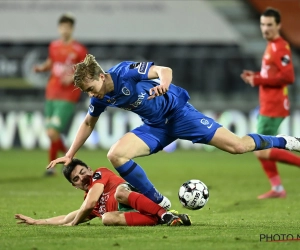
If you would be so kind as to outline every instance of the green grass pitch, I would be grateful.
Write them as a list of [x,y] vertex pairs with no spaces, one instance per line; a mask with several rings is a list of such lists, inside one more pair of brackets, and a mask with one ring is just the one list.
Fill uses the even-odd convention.
[[[192,227],[169,227],[165,226],[145,227],[104,227],[97,218],[88,223],[74,227],[52,226],[35,226],[17,225],[14,218],[14,213],[21,213],[36,218],[51,217],[67,213],[76,209],[81,205],[83,198],[83,192],[74,188],[63,178],[62,174],[52,178],[44,178],[43,174],[47,161],[47,151],[37,151],[11,150],[13,151],[0,151],[1,166],[0,183],[0,249],[27,249],[31,250],[46,249],[156,249],[251,249],[300,249],[300,241],[278,242],[268,242],[260,241],[260,234],[291,234],[295,237],[300,236],[300,218],[299,169],[285,165],[279,165],[282,180],[288,194],[287,199],[257,200],[256,196],[270,189],[269,184],[258,162],[252,153],[235,156],[219,151],[210,152],[196,151],[177,151],[173,153],[162,152],[155,155],[136,159],[144,168],[150,178],[157,188],[171,200],[173,208],[190,214],[193,222]],[[181,184],[190,179],[199,179],[206,183],[210,191],[210,200],[202,210],[196,211],[190,211],[181,207],[176,194]],[[76,157],[85,161],[94,169],[100,166],[112,167],[106,158],[106,152],[98,150],[91,151],[81,150]],[[58,166],[59,173],[62,166]]]

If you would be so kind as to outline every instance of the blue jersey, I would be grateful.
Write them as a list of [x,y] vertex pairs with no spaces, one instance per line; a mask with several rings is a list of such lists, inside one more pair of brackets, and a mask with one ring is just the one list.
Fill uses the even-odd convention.
[[106,94],[102,100],[94,97],[91,98],[89,109],[89,113],[91,116],[98,117],[105,110],[107,106],[120,108],[126,110],[131,111],[137,114],[142,118],[143,122],[149,125],[154,125],[163,124],[175,114],[177,110],[181,109],[187,102],[190,98],[186,90],[171,83],[167,93],[150,100],[146,100],[149,96],[149,90],[154,87],[160,84],[160,80],[156,79],[148,80],[148,72],[150,68],[154,63],[152,62],[143,62],[139,63],[130,61],[124,61],[109,69],[108,72],[112,78],[114,85],[114,90],[111,92]]

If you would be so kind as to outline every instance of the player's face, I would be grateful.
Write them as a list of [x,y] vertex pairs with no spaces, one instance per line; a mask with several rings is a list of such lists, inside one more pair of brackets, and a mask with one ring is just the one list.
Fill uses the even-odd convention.
[[277,24],[274,17],[271,17],[261,16],[260,20],[260,24],[261,30],[263,37],[267,40],[272,40],[279,36],[280,24]]
[[62,39],[62,40],[67,41],[71,39],[72,38],[73,30],[73,25],[69,23],[62,23],[58,25],[58,31]]
[[82,89],[82,91],[88,93],[88,94],[90,97],[94,97],[100,99],[102,99],[107,92],[106,89],[105,78],[104,74],[100,74],[99,78],[98,80],[94,80],[84,83],[84,85]]
[[72,172],[70,178],[71,176],[71,179],[73,186],[82,190],[87,191],[90,183],[90,180],[93,174],[93,171],[89,168],[79,165],[77,165]]

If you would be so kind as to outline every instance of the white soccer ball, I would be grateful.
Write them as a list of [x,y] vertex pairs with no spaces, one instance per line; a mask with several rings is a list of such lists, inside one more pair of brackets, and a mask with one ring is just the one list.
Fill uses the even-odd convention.
[[194,210],[198,210],[204,207],[207,202],[208,202],[209,198],[209,191],[207,187],[202,181],[193,179],[183,183],[179,190],[178,194],[179,200],[184,207],[188,209]]

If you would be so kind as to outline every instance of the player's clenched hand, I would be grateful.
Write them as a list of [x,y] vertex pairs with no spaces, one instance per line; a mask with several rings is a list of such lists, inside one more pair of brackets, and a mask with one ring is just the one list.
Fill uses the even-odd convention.
[[45,71],[44,70],[44,68],[40,65],[35,65],[32,69],[33,71],[37,73]]
[[163,85],[159,85],[157,86],[156,86],[152,88],[149,91],[149,93],[150,97],[149,95],[148,100],[155,98],[155,97],[163,95],[168,91],[168,87],[167,87]]
[[55,165],[62,163],[65,165],[68,165],[72,160],[73,159],[67,156],[63,156],[63,157],[58,158],[55,160],[51,161],[47,167],[47,169],[49,169],[55,167]]
[[20,214],[15,214],[15,219],[19,220],[18,221],[17,223],[19,224],[23,224],[34,225],[36,220],[27,216]]

